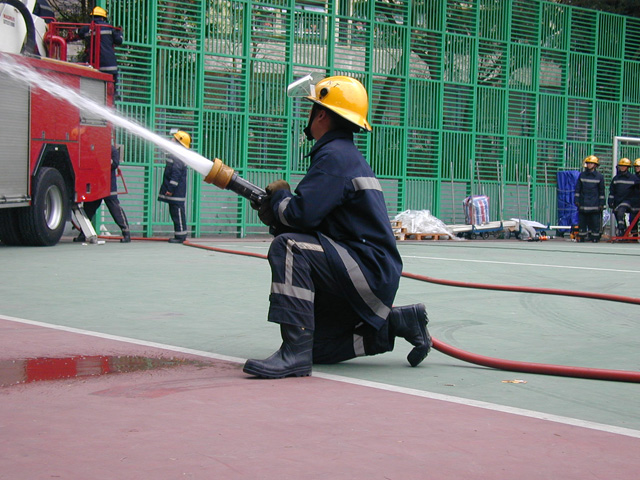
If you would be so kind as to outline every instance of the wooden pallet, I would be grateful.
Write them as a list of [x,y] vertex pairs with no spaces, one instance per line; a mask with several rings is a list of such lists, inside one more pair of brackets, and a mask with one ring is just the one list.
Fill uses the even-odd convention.
[[444,239],[448,240],[451,238],[449,234],[443,233],[411,233],[407,232],[407,228],[404,228],[401,221],[391,220],[391,225],[395,238],[400,241],[409,240],[437,240]]
[[402,221],[393,220],[391,221],[391,225],[394,235],[395,239],[400,241],[405,240],[406,232],[407,234],[407,229],[403,227],[402,226]]
[[406,233],[404,239],[407,240],[442,240],[440,239],[448,240],[452,237],[448,234],[444,233]]

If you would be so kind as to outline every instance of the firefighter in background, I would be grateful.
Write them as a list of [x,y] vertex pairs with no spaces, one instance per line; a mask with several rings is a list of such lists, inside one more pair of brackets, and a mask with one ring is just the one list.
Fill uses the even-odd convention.
[[308,139],[317,141],[310,153],[310,166],[293,194],[286,180],[277,180],[266,187],[268,199],[259,206],[259,217],[274,236],[268,255],[272,276],[268,321],[280,324],[282,344],[279,350],[265,360],[248,359],[244,366],[244,373],[265,378],[280,378],[288,376],[308,376],[314,363],[338,363],[358,356],[373,355],[393,350],[396,337],[402,337],[414,346],[407,358],[411,366],[417,366],[427,356],[432,344],[427,328],[427,314],[423,304],[392,308],[402,269],[402,263],[391,227],[380,183],[354,143],[354,133],[372,128],[367,121],[368,97],[364,86],[354,78],[339,76],[321,80],[306,98],[313,103],[305,133]]
[[618,163],[617,168],[617,173],[613,178],[610,185],[608,200],[608,206],[613,210],[617,224],[617,236],[623,236],[627,227],[626,215],[632,211],[633,195],[636,195],[639,181],[635,174],[632,174],[629,170],[631,163],[630,159],[626,158],[621,158]]
[[[88,218],[92,221],[103,200],[116,224],[118,225],[122,233],[121,243],[128,243],[131,241],[129,224],[125,213],[119,201],[117,194],[117,177],[116,173],[120,163],[120,152],[113,144],[111,147],[111,192],[110,196],[103,199],[84,203],[84,210]],[[77,242],[84,242],[86,239],[84,233],[81,233],[72,241]]]
[[[169,155],[166,160],[166,164],[162,183],[158,197],[159,201],[168,203],[169,207],[169,212],[174,225],[174,237],[169,239],[169,243],[183,243],[186,239],[188,233],[188,229],[186,221],[186,207],[187,167],[185,163],[173,155]],[[172,140],[186,148],[189,149],[191,144],[191,136],[182,130],[177,130],[173,135]]]
[[602,214],[605,204],[605,184],[603,175],[596,170],[600,160],[594,155],[590,155],[584,159],[585,168],[580,174],[577,180],[575,195],[575,204],[578,208],[579,216],[579,241],[584,242],[589,238],[595,243],[599,242],[601,236]]
[[[633,191],[631,197],[631,220],[632,222],[640,211],[640,158],[636,158],[633,163],[636,178],[638,179],[638,184],[636,190]],[[640,229],[640,218],[634,228],[632,232],[632,236],[638,236]]]
[[[123,38],[121,30],[115,28],[109,24],[106,10],[100,7],[95,7],[92,11],[92,21],[100,31],[100,44],[99,71],[113,75],[114,83],[117,89],[118,77],[118,65],[115,50],[115,46],[123,44]],[[85,41],[85,61],[90,62],[91,43],[91,39],[95,32],[91,30],[91,26],[84,26],[78,30],[78,36]]]

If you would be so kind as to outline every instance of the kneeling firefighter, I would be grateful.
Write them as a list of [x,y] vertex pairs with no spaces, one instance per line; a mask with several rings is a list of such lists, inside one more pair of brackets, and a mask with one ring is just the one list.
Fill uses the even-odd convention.
[[421,304],[392,308],[402,270],[402,263],[391,227],[380,183],[354,143],[354,133],[372,128],[367,120],[368,96],[362,84],[353,78],[342,76],[328,77],[314,85],[310,76],[289,85],[289,96],[298,96],[300,92],[313,103],[305,133],[308,139],[317,141],[310,153],[310,168],[293,193],[285,180],[278,180],[266,186],[267,198],[260,205],[253,203],[262,222],[269,226],[274,237],[268,255],[272,276],[268,321],[280,324],[282,344],[279,350],[265,360],[249,359],[244,366],[244,372],[263,378],[310,375],[313,363],[336,363],[357,357],[392,351],[396,337],[402,337],[414,346],[407,358],[412,367],[424,361],[432,345],[425,306]]

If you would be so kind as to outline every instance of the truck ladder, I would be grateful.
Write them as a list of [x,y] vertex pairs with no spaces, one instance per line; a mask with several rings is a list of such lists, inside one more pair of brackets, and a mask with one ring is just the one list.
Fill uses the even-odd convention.
[[80,228],[86,239],[86,242],[94,244],[98,243],[98,238],[95,230],[90,220],[87,216],[81,204],[74,204],[72,207],[72,214],[74,219],[74,223]]

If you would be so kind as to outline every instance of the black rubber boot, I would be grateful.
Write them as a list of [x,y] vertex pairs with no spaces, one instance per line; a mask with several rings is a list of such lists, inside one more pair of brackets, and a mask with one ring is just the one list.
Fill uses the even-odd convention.
[[419,365],[427,356],[432,346],[432,341],[427,328],[428,319],[427,315],[426,308],[423,304],[408,305],[410,306],[396,307],[392,308],[388,318],[389,324],[389,335],[393,342],[393,337],[400,337],[411,343],[414,347],[408,355],[407,360],[412,367]]
[[122,243],[130,243],[131,241],[130,232],[127,231],[122,233],[122,237],[120,241]]
[[168,243],[178,243],[182,244],[186,239],[186,235],[181,235],[179,236],[175,236],[175,237],[168,240]]
[[283,342],[279,350],[266,359],[262,360],[251,359],[247,360],[244,366],[243,371],[248,374],[264,378],[274,379],[292,376],[300,377],[310,375],[312,371],[313,355],[312,357],[313,339],[313,332],[300,327],[286,324],[281,324],[281,334]]

